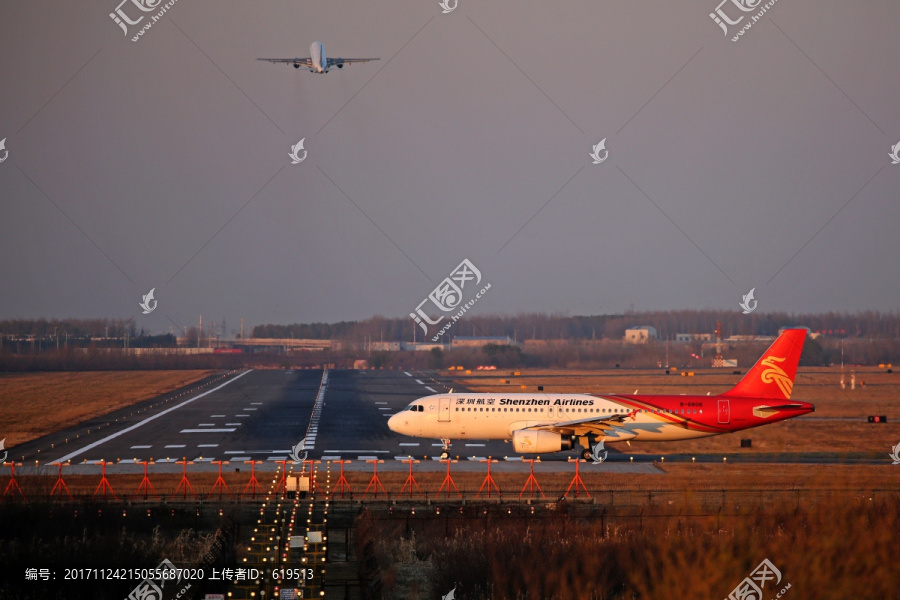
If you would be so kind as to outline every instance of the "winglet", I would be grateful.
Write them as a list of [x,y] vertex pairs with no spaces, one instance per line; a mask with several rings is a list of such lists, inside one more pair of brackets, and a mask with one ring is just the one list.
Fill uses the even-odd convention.
[[790,398],[796,373],[806,334],[806,329],[787,329],[776,339],[759,360],[738,383],[734,388],[727,392],[722,396],[786,400]]

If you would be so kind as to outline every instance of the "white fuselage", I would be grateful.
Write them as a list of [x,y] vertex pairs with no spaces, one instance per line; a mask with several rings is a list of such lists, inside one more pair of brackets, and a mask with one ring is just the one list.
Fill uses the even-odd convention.
[[316,72],[321,73],[327,72],[327,59],[325,53],[324,46],[321,42],[315,41],[310,45],[310,56],[312,60],[313,68]]
[[691,429],[685,426],[684,421],[705,417],[702,404],[707,404],[707,414],[715,414],[715,399],[703,397],[690,408],[667,409],[650,407],[636,408],[618,400],[582,394],[553,394],[549,395],[456,393],[429,396],[419,399],[389,419],[388,425],[391,430],[408,436],[444,439],[510,439],[514,431],[537,426],[576,421],[609,418],[614,415],[626,416],[625,421],[606,433],[606,440],[610,442],[637,439],[641,441],[661,441],[689,439],[722,433]]

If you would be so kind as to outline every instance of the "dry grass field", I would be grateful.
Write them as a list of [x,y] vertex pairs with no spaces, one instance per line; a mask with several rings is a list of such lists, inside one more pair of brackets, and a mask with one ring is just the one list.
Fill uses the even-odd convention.
[[209,370],[176,370],[172,371],[136,371],[21,373],[0,374],[0,436],[6,439],[6,447],[11,447],[59,429],[174,390],[215,373]]
[[[840,371],[839,367],[801,368],[796,379],[792,399],[816,404],[816,412],[810,415],[740,432],[696,440],[677,442],[637,443],[629,447],[622,443],[609,446],[628,454],[710,453],[739,452],[752,453],[791,452],[886,453],[900,441],[900,373],[890,373],[876,367],[856,368],[856,388],[852,391],[849,385],[850,369],[846,369],[847,387],[840,389]],[[701,395],[722,393],[734,385],[741,377],[726,369],[695,369],[693,377],[682,376],[679,370],[667,375],[662,370],[603,370],[599,371],[523,370],[518,377],[508,371],[498,371],[488,374],[457,375],[452,370],[445,373],[475,392],[537,392],[537,386],[542,385],[545,393],[629,394],[676,394]],[[887,415],[888,424],[868,424],[867,415]],[[740,449],[741,438],[751,438],[752,449]]]

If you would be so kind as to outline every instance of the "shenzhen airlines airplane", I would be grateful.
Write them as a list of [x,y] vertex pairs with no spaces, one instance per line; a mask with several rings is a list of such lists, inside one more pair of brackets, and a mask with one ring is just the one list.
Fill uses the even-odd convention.
[[321,42],[315,41],[310,45],[310,57],[304,58],[258,58],[257,60],[264,61],[268,61],[274,64],[279,63],[292,64],[297,70],[302,66],[306,67],[312,72],[321,74],[327,73],[331,67],[343,68],[344,64],[348,64],[356,62],[366,62],[380,59],[376,58],[326,58],[324,47]]
[[394,432],[409,436],[440,439],[443,443],[441,458],[448,458],[451,439],[511,440],[515,452],[524,454],[566,451],[581,445],[583,459],[592,457],[591,449],[604,442],[669,441],[693,439],[738,431],[780,421],[815,411],[813,404],[789,400],[806,333],[805,329],[790,329],[784,331],[734,388],[718,396],[650,395],[521,394],[491,394],[461,393],[435,394],[418,399],[388,420],[388,426]]

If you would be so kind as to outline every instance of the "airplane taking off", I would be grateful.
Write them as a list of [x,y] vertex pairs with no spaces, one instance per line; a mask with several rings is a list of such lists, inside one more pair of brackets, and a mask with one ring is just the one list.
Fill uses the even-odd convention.
[[348,64],[356,62],[366,62],[380,59],[378,58],[326,58],[324,47],[321,42],[315,41],[310,45],[310,57],[304,58],[258,58],[257,60],[264,61],[268,61],[274,64],[280,63],[291,64],[297,69],[303,66],[307,67],[310,72],[319,73],[327,73],[331,67],[343,68],[344,64]]
[[733,432],[768,424],[813,412],[816,408],[808,402],[789,401],[806,333],[806,329],[787,329],[779,336],[758,361],[732,389],[718,396],[648,395],[525,394],[519,393],[501,394],[452,393],[431,395],[418,399],[388,420],[388,426],[394,432],[408,436],[440,439],[443,443],[441,458],[449,458],[450,439],[511,440],[515,452],[525,454],[549,453],[570,450],[580,445],[582,458],[591,459],[593,447],[603,442],[660,441],[686,440]]

